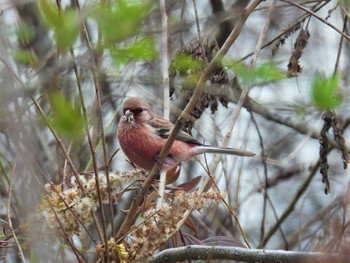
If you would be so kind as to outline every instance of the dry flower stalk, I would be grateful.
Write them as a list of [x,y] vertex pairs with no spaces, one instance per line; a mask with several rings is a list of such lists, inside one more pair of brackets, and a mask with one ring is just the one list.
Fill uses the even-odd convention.
[[128,262],[136,262],[147,261],[151,259],[155,250],[159,248],[164,243],[177,231],[177,224],[182,218],[187,209],[194,210],[199,209],[214,201],[218,202],[226,195],[219,192],[208,192],[201,194],[197,192],[187,193],[183,190],[175,191],[175,196],[172,203],[164,203],[159,210],[152,208],[145,212],[144,217],[144,222],[136,227],[130,234],[131,242],[130,246],[127,250],[131,256]]
[[[42,203],[40,206],[40,210],[48,225],[52,229],[59,229],[65,232],[67,236],[72,236],[74,234],[79,235],[82,230],[82,224],[86,226],[90,224],[93,220],[92,216],[98,207],[99,203],[98,200],[96,182],[94,177],[94,173],[85,173],[78,176],[85,190],[85,195],[84,197],[76,178],[73,176],[68,177],[63,183],[56,185],[49,183],[45,185],[46,189],[50,196],[43,196]],[[131,170],[133,171],[119,172],[109,172],[109,179],[111,191],[111,194],[114,195],[124,190],[129,184],[139,180],[145,179],[146,173],[140,170]],[[99,188],[103,203],[109,203],[108,195],[107,182],[105,172],[99,172],[98,174],[100,185],[100,190]]]

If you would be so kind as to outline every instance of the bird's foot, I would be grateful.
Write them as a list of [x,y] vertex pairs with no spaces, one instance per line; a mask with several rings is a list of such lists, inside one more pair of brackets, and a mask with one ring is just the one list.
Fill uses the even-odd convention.
[[163,160],[161,160],[159,155],[156,155],[155,158],[156,162],[160,163],[161,164],[166,165],[167,164],[166,160],[161,161]]
[[157,162],[163,165],[161,169],[167,171],[177,166],[180,162],[176,161],[171,155],[169,155],[163,160],[161,160],[159,155],[156,155],[155,160]]

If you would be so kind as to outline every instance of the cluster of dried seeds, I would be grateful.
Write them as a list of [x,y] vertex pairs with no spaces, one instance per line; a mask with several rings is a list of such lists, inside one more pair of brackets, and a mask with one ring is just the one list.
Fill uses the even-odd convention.
[[188,193],[182,190],[175,191],[175,197],[171,203],[164,203],[159,210],[152,208],[145,212],[143,223],[137,226],[130,234],[132,240],[129,248],[128,249],[130,257],[129,262],[141,262],[142,259],[147,261],[151,259],[155,250],[161,246],[165,242],[178,230],[178,224],[182,219],[186,210],[195,210],[203,207],[212,202],[218,202],[224,198],[225,194],[218,192],[208,192],[201,194],[196,192]]
[[[68,177],[63,183],[56,185],[49,183],[45,185],[48,195],[43,195],[42,203],[40,207],[41,212],[50,228],[55,229],[59,229],[65,232],[65,235],[70,236],[74,234],[80,235],[83,226],[89,225],[93,220],[93,214],[99,206],[98,193],[94,173],[85,173],[79,175],[79,183],[75,176]],[[124,190],[129,184],[139,180],[143,180],[146,176],[145,172],[138,170],[131,170],[133,171],[119,172],[109,172],[109,188],[110,186],[112,196]],[[103,203],[109,203],[107,179],[105,172],[98,172],[99,188],[99,192]],[[81,184],[84,189],[84,194],[79,185]]]

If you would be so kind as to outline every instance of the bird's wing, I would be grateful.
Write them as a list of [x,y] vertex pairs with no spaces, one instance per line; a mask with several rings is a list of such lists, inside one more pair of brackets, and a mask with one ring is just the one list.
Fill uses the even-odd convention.
[[[171,130],[174,125],[174,124],[169,121],[161,116],[158,115],[156,118],[152,118],[152,119],[148,121],[148,124],[154,128],[154,132],[160,137],[166,139],[168,138]],[[181,141],[195,144],[199,145],[203,145],[201,143],[195,139],[189,134],[183,131],[180,131],[176,137],[175,139]]]
[[[202,145],[202,143],[201,143],[195,139],[190,135],[187,133],[183,131],[180,131],[177,135],[175,139],[181,141],[195,144],[200,145]],[[156,129],[156,134],[162,138],[167,139],[169,136],[171,129],[172,128],[158,128],[160,129]]]

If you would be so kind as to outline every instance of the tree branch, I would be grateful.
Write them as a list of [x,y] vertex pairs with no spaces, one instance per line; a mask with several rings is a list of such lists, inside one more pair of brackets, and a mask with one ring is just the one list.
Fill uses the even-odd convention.
[[[305,123],[295,121],[290,118],[285,118],[281,116],[278,112],[272,111],[263,105],[257,102],[248,95],[247,96],[243,105],[247,110],[258,114],[271,121],[285,126],[291,128],[297,132],[304,135],[309,135],[310,137],[319,140],[320,132],[309,126]],[[215,88],[215,85],[206,86],[204,91],[212,95],[218,95],[225,96],[229,101],[237,104],[242,92],[242,89],[236,79],[233,79],[231,83],[230,82],[231,87],[223,88]],[[337,143],[334,140],[330,139],[329,142],[331,146],[338,149],[339,147]],[[348,152],[350,151],[350,147],[348,147]]]
[[281,263],[292,262],[332,262],[330,261],[346,263],[346,262],[350,262],[350,257],[340,254],[330,254],[319,252],[306,252],[292,251],[276,250],[254,249],[250,249],[237,247],[219,246],[209,246],[193,245],[189,246],[167,249],[157,254],[151,263],[174,262],[188,260],[196,260],[201,259],[205,260],[212,259],[217,260],[221,259],[232,260],[236,260],[246,262],[277,262]]

